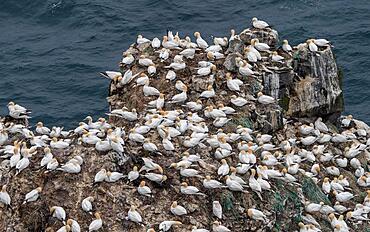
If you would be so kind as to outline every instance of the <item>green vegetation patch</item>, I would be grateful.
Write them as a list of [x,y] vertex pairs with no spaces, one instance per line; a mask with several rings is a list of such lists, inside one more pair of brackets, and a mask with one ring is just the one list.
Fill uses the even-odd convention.
[[225,211],[229,211],[234,209],[233,201],[235,200],[233,194],[232,196],[231,192],[224,192],[223,194],[222,192],[221,199],[222,208],[225,209],[227,210]]
[[302,188],[304,196],[311,202],[318,203],[323,202],[328,205],[331,205],[331,203],[328,198],[321,190],[321,188],[316,185],[312,179],[308,177],[304,177],[303,180]]
[[[292,231],[295,229],[289,227],[295,226],[301,221],[302,221],[301,217],[303,206],[297,193],[295,188],[279,180],[276,183],[276,190],[273,195],[272,208],[276,215],[276,222],[274,226],[274,231]],[[287,223],[281,223],[287,220],[288,220],[292,223],[285,224]]]
[[235,120],[233,120],[236,125],[243,125],[241,126],[246,127],[252,129],[253,129],[253,124],[251,120],[249,119],[251,118],[245,117],[241,117],[243,118],[239,118]]
[[289,106],[290,98],[288,96],[284,96],[280,99],[279,100],[279,105],[286,111],[288,110]]

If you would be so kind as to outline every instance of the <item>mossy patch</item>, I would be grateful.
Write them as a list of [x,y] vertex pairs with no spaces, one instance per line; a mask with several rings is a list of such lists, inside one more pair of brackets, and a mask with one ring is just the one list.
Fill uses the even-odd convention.
[[234,207],[233,202],[235,200],[233,196],[230,192],[226,192],[221,195],[221,200],[222,208],[226,210],[227,211],[233,210]]
[[250,83],[250,90],[252,94],[253,95],[257,95],[258,92],[260,92],[261,88],[262,87],[260,83],[256,81],[252,81],[254,82]]
[[331,203],[327,196],[322,192],[320,187],[317,186],[311,178],[307,177],[303,177],[303,181],[302,188],[304,196],[311,202],[316,203],[324,202],[325,204],[330,205],[331,205]]
[[[276,222],[274,226],[273,231],[293,231],[295,226],[301,221],[302,221],[301,217],[303,206],[297,193],[294,187],[290,186],[283,182],[279,180],[280,181],[276,181],[276,190],[273,196],[272,207],[276,215]],[[291,224],[281,224],[280,221],[285,221],[290,218]]]
[[294,60],[298,60],[300,57],[300,53],[302,52],[299,51],[297,51],[293,53],[293,58]]
[[280,99],[279,100],[279,105],[286,111],[288,111],[289,107],[290,98],[288,96],[284,96]]
[[237,126],[240,125],[244,127],[245,127],[249,128],[253,130],[254,129],[253,127],[253,123],[251,119],[247,117],[240,117],[242,118],[233,119],[231,122]]
[[334,124],[329,121],[328,121],[326,122],[325,122],[329,129],[332,131],[336,133],[339,133],[338,129]]

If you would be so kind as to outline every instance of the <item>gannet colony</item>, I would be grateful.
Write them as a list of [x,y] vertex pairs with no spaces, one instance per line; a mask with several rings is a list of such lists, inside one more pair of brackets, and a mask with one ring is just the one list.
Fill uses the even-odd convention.
[[137,40],[123,55],[119,71],[108,71],[100,73],[110,81],[107,118],[94,118],[89,116],[73,130],[67,131],[55,126],[50,129],[40,122],[34,127],[27,124],[32,112],[25,107],[10,101],[8,105],[9,114],[0,119],[0,231],[56,231],[60,232],[99,231],[187,231],[191,232],[264,231],[293,231],[306,232],[329,231],[370,231],[370,178],[369,165],[370,133],[368,124],[349,116],[342,116],[343,100],[341,85],[342,76],[336,65],[330,42],[325,39],[309,39],[296,46],[291,46],[286,39],[279,42],[277,32],[264,21],[253,18],[250,27],[238,34],[231,30],[231,37],[213,37],[213,45],[204,40],[199,32],[195,32],[193,38],[169,31],[161,38],[148,39],[139,34]]

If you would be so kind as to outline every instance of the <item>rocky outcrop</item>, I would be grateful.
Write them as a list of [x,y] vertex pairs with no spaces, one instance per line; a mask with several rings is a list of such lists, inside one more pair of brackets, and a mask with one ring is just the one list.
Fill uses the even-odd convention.
[[335,59],[332,52],[331,48],[327,47],[326,49],[315,54],[306,49],[298,50],[293,54],[292,69],[284,69],[263,73],[263,80],[264,90],[266,94],[270,95],[279,100],[279,104],[285,111],[286,117],[309,117],[313,118],[318,117],[331,118],[332,122],[338,117],[343,110],[343,97],[341,85],[341,77],[339,74]]
[[303,116],[312,117],[319,116],[323,117],[335,114],[339,115],[343,110],[343,96],[341,86],[341,82],[336,62],[330,46],[325,49],[317,53],[313,53],[303,49],[296,52],[295,51],[293,64],[294,66],[294,71],[298,77],[292,87],[291,95],[289,97],[289,106],[286,114],[290,116],[303,117]]
[[[186,152],[199,155],[203,161],[195,165],[202,177],[209,175],[223,183],[224,179],[216,174],[220,162],[215,157],[215,150],[204,141],[194,147],[183,147],[183,141],[189,137],[189,133],[173,138],[174,151],[169,151],[163,148],[162,139],[154,129],[144,136],[157,144],[159,152],[149,152],[143,149],[142,144],[129,140],[127,135],[138,124],[142,125],[149,121],[144,118],[144,114],[151,110],[150,103],[158,96],[144,97],[143,88],[133,81],[121,86],[116,79],[110,83],[108,101],[110,110],[126,107],[128,111],[135,109],[139,114],[138,120],[131,122],[116,116],[110,116],[109,123],[114,127],[123,127],[127,134],[123,136],[125,140],[124,152],[120,154],[114,151],[98,152],[93,145],[82,143],[80,136],[71,132],[68,137],[71,141],[71,146],[64,150],[53,149],[53,156],[62,164],[80,154],[84,161],[81,172],[77,174],[70,174],[59,171],[47,171],[39,165],[44,153],[41,149],[32,157],[30,167],[15,176],[15,170],[10,168],[8,159],[2,160],[0,172],[1,184],[8,184],[8,192],[12,197],[11,209],[3,208],[0,212],[0,231],[43,231],[47,228],[54,232],[64,224],[50,215],[49,207],[56,205],[63,206],[67,213],[67,218],[77,219],[83,231],[87,231],[93,216],[81,210],[81,200],[89,196],[94,197],[94,210],[102,213],[103,227],[100,231],[123,231],[140,232],[152,227],[158,231],[158,224],[165,220],[181,220],[183,225],[175,226],[169,231],[188,232],[195,226],[209,229],[216,219],[212,214],[212,202],[216,200],[221,202],[224,213],[221,223],[235,231],[299,231],[298,223],[302,221],[306,223],[304,210],[306,201],[331,205],[335,204],[335,195],[322,193],[320,186],[322,180],[328,173],[320,173],[316,175],[317,184],[303,172],[311,170],[312,163],[302,163],[300,167],[301,171],[293,175],[297,179],[296,183],[290,183],[278,178],[268,180],[272,187],[271,191],[265,190],[258,194],[250,189],[245,193],[230,191],[225,188],[210,190],[203,187],[202,180],[197,177],[187,178],[179,175],[179,170],[169,168],[171,164],[183,159]],[[234,38],[224,50],[227,57],[211,61],[218,68],[207,77],[196,76],[198,61],[207,60],[207,54],[203,52],[196,52],[194,59],[186,59],[186,68],[176,72],[176,80],[166,80],[167,67],[179,52],[171,49],[171,60],[159,61],[158,51],[154,51],[148,42],[138,46],[134,44],[126,52],[135,56],[135,62],[130,66],[121,65],[121,73],[131,70],[135,74],[146,73],[147,67],[139,66],[137,61],[142,54],[156,62],[156,73],[150,76],[150,86],[154,87],[164,94],[167,102],[179,92],[173,84],[180,79],[187,87],[187,101],[197,101],[200,94],[211,86],[217,92],[214,98],[202,99],[203,106],[219,107],[221,103],[232,107],[231,96],[236,94],[249,102],[243,106],[237,108],[237,112],[228,117],[229,121],[221,128],[213,126],[213,119],[204,119],[211,135],[218,133],[233,134],[239,125],[253,129],[250,141],[256,143],[258,134],[271,133],[273,137],[270,143],[277,147],[270,151],[272,156],[280,160],[273,168],[279,171],[286,167],[286,157],[290,149],[273,152],[282,148],[283,143],[289,141],[296,151],[313,149],[312,145],[302,145],[300,140],[302,136],[297,129],[302,123],[301,117],[306,117],[305,122],[311,122],[319,116],[329,118],[337,116],[343,109],[342,91],[337,67],[330,46],[316,53],[309,52],[306,48],[295,48],[292,54],[286,54],[278,49],[278,33],[270,28],[265,30],[247,29]],[[135,167],[143,167],[142,157],[151,158],[162,167],[167,180],[159,184],[151,181],[146,181],[153,193],[153,198],[140,195],[136,189],[143,177],[130,183],[126,178],[115,183],[104,183],[93,184],[95,174],[103,168],[110,171],[117,171],[126,175]],[[261,61],[253,65],[254,76],[243,76],[238,73],[238,59],[244,59],[243,50],[256,38],[270,46],[272,50],[278,50],[285,58],[285,62],[272,62],[268,52],[264,53]],[[364,191],[356,185],[356,177],[346,168],[339,169],[350,181],[350,188],[356,196],[356,203],[364,200]],[[186,196],[180,192],[180,184],[184,181],[200,189],[208,196]],[[229,90],[225,81],[228,72],[244,82],[237,93]],[[22,204],[26,193],[39,186],[44,188],[39,200],[28,204]],[[127,212],[131,205],[136,205],[143,219],[142,225],[126,220]],[[268,223],[251,219],[246,214],[247,208],[256,208],[265,213]],[[188,210],[189,214],[185,216],[175,216],[169,211],[172,201],[177,201]],[[351,146],[351,140],[338,145],[329,143],[327,149],[334,154],[344,154],[345,148]],[[183,110],[183,103],[167,103],[158,113],[165,118],[167,111]],[[256,98],[260,90],[276,99],[273,104],[259,104]],[[233,145],[234,153],[226,158],[230,165],[237,166],[239,161],[236,141]],[[317,213],[315,217],[320,223],[322,231],[331,231],[327,218]],[[358,156],[365,168],[369,152],[365,150]],[[9,140],[9,144],[17,140],[25,140],[30,146],[29,138],[23,138],[16,135]],[[367,225],[352,223],[351,227],[363,232]],[[262,149],[257,149],[255,153],[260,166],[262,158]],[[250,172],[237,174],[248,182]],[[354,208],[355,201],[346,202],[346,207]],[[10,118],[5,118],[3,124],[9,126]],[[182,117],[186,118],[189,112],[182,112]],[[360,142],[366,142],[366,136],[360,138]]]

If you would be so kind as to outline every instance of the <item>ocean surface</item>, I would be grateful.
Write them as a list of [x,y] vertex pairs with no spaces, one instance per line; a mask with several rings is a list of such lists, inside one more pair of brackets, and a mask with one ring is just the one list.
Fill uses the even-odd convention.
[[201,31],[203,38],[210,40],[211,36],[228,36],[231,27],[239,31],[249,26],[252,17],[261,18],[278,30],[282,39],[287,39],[294,45],[304,41],[308,38],[326,38],[332,41],[339,66],[344,72],[345,112],[370,123],[370,0],[364,0],[294,0],[234,1],[230,0],[198,1],[188,0],[182,1],[164,0],[8,0],[0,0],[0,115],[7,114],[6,103],[12,100],[33,110],[31,122],[44,121],[48,126],[61,125],[70,128],[75,127],[87,115],[92,115],[96,118],[103,115],[109,109],[106,100],[109,82],[100,76],[98,71],[113,70],[117,69],[122,53],[136,38],[137,33],[149,38],[160,37],[165,34],[167,29],[179,31],[181,36],[192,35],[194,31]]

